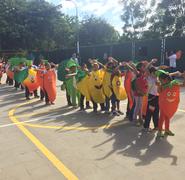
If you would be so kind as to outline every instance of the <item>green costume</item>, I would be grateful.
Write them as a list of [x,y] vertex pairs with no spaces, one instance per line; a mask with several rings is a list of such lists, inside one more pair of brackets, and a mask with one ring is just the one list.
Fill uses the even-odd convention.
[[[21,64],[19,63],[23,63],[27,66],[31,66],[32,64],[32,60],[27,60],[26,58],[20,57],[13,57],[9,59],[8,62],[10,65],[10,69],[12,69],[19,65]],[[21,83],[27,78],[28,74],[28,69],[24,69],[20,71],[14,73],[14,80],[18,82],[19,83]]]
[[[76,72],[72,72],[70,69],[73,67],[76,67],[77,69],[78,66],[74,60],[73,59],[69,59],[69,60],[62,61],[59,65],[58,70],[58,78],[59,80],[64,82],[64,85],[66,89],[67,93],[70,97],[72,102],[72,105],[75,106],[77,105],[77,103],[76,99],[78,99],[78,106],[79,104],[80,94],[77,89],[76,87],[77,79],[77,74],[76,76],[66,77],[67,74],[71,74],[79,72],[78,71],[76,68]],[[69,72],[66,71],[66,68],[69,69]]]

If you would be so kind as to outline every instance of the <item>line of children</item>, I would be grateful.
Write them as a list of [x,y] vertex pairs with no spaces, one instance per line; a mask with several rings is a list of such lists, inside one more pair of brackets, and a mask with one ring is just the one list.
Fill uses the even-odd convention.
[[[126,99],[126,93],[128,98],[127,112],[126,116],[138,126],[143,125],[145,131],[150,131],[150,122],[153,118],[154,130],[158,130],[158,136],[163,138],[165,134],[173,137],[174,133],[170,130],[170,120],[174,115],[177,110],[180,99],[180,87],[185,85],[185,74],[179,72],[169,73],[160,69],[160,67],[155,67],[154,64],[158,61],[154,59],[149,62],[143,61],[135,65],[131,62],[127,63],[118,63],[114,58],[109,58],[107,63],[104,65],[96,60],[89,60],[93,70],[89,71],[85,63],[82,67],[72,62],[71,60],[66,69],[66,88],[72,105],[81,107],[79,109],[85,111],[84,102],[86,98],[86,107],[87,109],[91,108],[89,102],[91,101],[93,105],[93,111],[97,113],[99,103],[102,111],[110,112],[110,101],[111,103],[111,114],[118,116],[123,114],[120,110],[120,101]],[[56,66],[55,64],[45,63],[41,61],[39,67],[34,68],[37,73],[37,77],[41,91],[41,101],[45,97],[46,105],[54,104],[56,97],[56,74],[55,70]],[[143,121],[142,105],[143,107],[143,97],[147,95],[147,102],[146,115]],[[171,77],[174,76],[184,77],[184,83],[179,83]],[[14,72],[16,73],[25,68],[24,64],[20,63],[19,67],[15,67]],[[30,93],[29,87],[25,85],[25,95],[28,100]],[[127,71],[123,73],[119,70],[123,65]],[[33,91],[36,98],[40,96],[37,95],[37,88]],[[165,133],[163,133],[163,124],[165,124]],[[125,81],[123,81],[123,76],[125,76]],[[78,105],[76,99],[78,96]]]

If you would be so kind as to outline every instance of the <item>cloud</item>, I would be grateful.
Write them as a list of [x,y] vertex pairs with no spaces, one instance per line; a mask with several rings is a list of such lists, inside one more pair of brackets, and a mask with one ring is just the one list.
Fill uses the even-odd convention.
[[[122,8],[120,7],[119,0],[86,0],[82,0],[80,1],[76,1],[77,5],[78,5],[78,9],[83,13],[85,13],[94,14],[98,16],[102,16],[108,13],[112,14],[113,11],[115,16],[116,13],[120,13]],[[74,8],[74,4],[73,3],[69,1],[63,0],[62,2],[64,11],[68,10],[72,10]]]
[[[107,20],[107,22],[108,22],[114,26],[116,30],[117,30],[121,33],[122,32],[121,25],[122,23],[120,18],[122,11],[122,5],[120,4],[120,0],[77,0],[76,1],[78,7],[79,13],[80,18],[83,18],[83,16],[88,14],[89,15],[93,14],[96,16],[101,17]],[[64,0],[61,1],[63,7],[62,11],[67,14],[74,15],[75,15],[74,5],[72,2]]]

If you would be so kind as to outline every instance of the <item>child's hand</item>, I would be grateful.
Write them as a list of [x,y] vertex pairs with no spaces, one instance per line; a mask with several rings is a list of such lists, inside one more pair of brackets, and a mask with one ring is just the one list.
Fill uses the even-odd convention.
[[159,60],[155,58],[151,60],[152,64],[154,64]]
[[112,57],[108,57],[108,62],[113,62],[113,58]]
[[182,76],[185,80],[185,70],[182,74]]
[[125,62],[121,62],[121,66],[126,66],[128,64]]
[[94,61],[90,58],[89,57],[88,61],[91,65],[93,62]]

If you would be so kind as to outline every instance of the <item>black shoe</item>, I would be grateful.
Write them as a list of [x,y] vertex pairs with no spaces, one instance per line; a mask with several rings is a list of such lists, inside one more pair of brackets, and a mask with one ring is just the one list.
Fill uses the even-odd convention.
[[33,97],[36,98],[38,98],[36,99],[40,98],[37,94],[36,96]]
[[30,97],[26,97],[26,100],[31,100]]
[[79,111],[82,112],[80,111],[85,111],[85,109],[84,108],[80,108]]
[[86,109],[92,109],[92,107],[90,106],[86,106]]
[[124,115],[124,113],[119,110],[120,111],[116,111],[121,115]]
[[93,109],[93,112],[96,113],[97,113],[97,109]]

